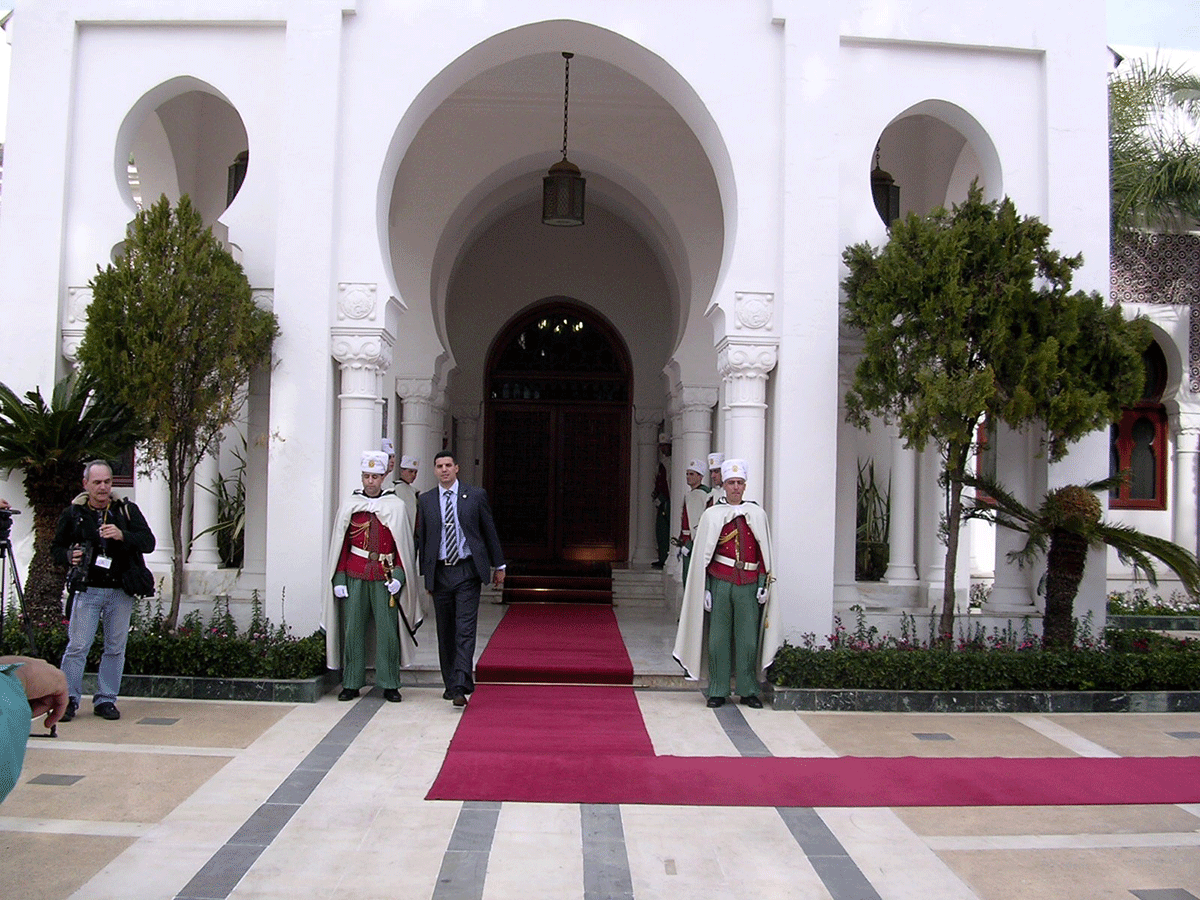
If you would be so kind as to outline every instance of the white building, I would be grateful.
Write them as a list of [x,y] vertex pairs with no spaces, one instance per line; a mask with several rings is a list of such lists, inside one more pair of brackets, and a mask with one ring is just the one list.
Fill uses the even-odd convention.
[[[242,262],[259,297],[281,320],[274,365],[254,379],[246,414],[249,526],[238,595],[259,587],[269,612],[305,632],[318,622],[329,530],[337,501],[356,484],[358,453],[386,435],[423,462],[418,488],[433,485],[432,456],[443,444],[455,447],[466,479],[488,485],[511,556],[600,560],[644,568],[655,557],[651,495],[659,430],[671,435],[676,510],[687,460],[716,450],[749,460],[751,496],[771,513],[786,632],[827,634],[833,615],[860,601],[885,618],[939,604],[943,568],[936,454],[907,451],[882,427],[865,434],[845,425],[841,401],[855,362],[854,337],[839,328],[840,252],[851,242],[887,240],[869,179],[876,160],[899,184],[901,212],[961,201],[972,179],[1053,226],[1055,247],[1086,256],[1075,286],[1106,291],[1109,280],[1105,34],[1097,3],[813,2],[806,0],[580,0],[567,6],[534,0],[450,4],[399,0],[83,0],[21,6],[11,19],[12,73],[0,231],[1,379],[17,390],[48,386],[70,368],[86,319],[90,279],[117,247],[141,197],[188,193]],[[997,436],[999,476],[1032,501],[1047,487],[1107,473],[1108,435],[1083,439],[1064,462],[1047,467],[1030,435]],[[854,581],[856,462],[870,459],[892,484],[892,549],[885,584]],[[571,52],[568,154],[586,178],[586,224],[576,229],[541,224],[541,180],[564,150],[564,51]],[[1000,622],[1036,612],[1036,574],[1000,566],[988,610]],[[1190,456],[1172,484],[1188,498],[1156,518],[1195,545],[1195,425],[1183,423]],[[1159,328],[1171,384],[1187,396],[1187,312]],[[981,531],[959,567],[964,605],[972,566],[984,575],[1014,540]],[[168,558],[165,490],[140,476],[134,490],[158,537],[160,569]],[[189,592],[223,584],[211,538],[191,547]],[[1102,609],[1106,560],[1096,551],[1080,597],[1080,612]],[[194,492],[195,532],[213,521],[211,497]],[[230,167],[249,154],[241,189],[229,204]],[[539,365],[542,351],[561,355],[552,378]],[[209,485],[220,472],[214,459],[198,479]],[[574,335],[540,341],[561,324]]]

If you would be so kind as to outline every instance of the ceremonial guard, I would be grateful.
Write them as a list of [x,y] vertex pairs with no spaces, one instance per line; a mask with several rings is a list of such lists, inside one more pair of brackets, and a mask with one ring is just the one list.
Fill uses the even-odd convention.
[[400,666],[411,664],[415,647],[415,635],[421,620],[414,563],[411,514],[393,491],[381,489],[389,461],[385,452],[365,451],[361,463],[362,487],[341,507],[334,525],[329,557],[332,586],[325,611],[328,668],[342,668],[342,686],[338,700],[351,700],[359,695],[374,646],[375,680],[389,702],[400,702]]
[[724,454],[715,452],[708,455],[708,463],[711,485],[707,505],[712,506],[724,496],[724,491],[722,485],[722,466],[724,459]]
[[736,682],[735,689],[743,704],[753,708],[763,707],[758,695],[763,674],[783,641],[779,629],[772,620],[771,595],[771,542],[766,514],[756,502],[742,502],[746,484],[745,461],[731,458],[721,464],[725,498],[706,509],[693,536],[693,545],[673,654],[689,679],[699,680],[706,661],[709,679],[707,706],[721,707],[730,695],[731,668]]
[[683,563],[683,577],[686,582],[688,557],[693,544],[693,530],[698,524],[707,504],[710,488],[704,484],[705,470],[702,460],[690,460],[684,475],[689,489],[685,495],[681,515],[680,533],[675,540]]

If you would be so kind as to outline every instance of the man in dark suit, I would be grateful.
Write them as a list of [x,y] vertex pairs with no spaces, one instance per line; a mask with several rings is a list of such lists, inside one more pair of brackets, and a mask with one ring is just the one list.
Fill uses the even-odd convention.
[[458,482],[459,467],[450,451],[442,450],[434,458],[434,468],[439,487],[419,494],[418,539],[422,572],[426,589],[432,593],[438,636],[439,659],[445,690],[444,697],[460,707],[466,706],[466,698],[474,689],[473,664],[481,586],[487,579],[502,587],[505,573],[505,562],[485,490]]

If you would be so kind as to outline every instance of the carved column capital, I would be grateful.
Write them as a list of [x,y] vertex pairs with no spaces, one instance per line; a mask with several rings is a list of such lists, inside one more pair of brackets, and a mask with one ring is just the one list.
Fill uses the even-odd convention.
[[402,376],[396,378],[395,387],[396,394],[405,401],[422,402],[431,403],[434,396],[434,384],[432,379]]
[[709,411],[715,406],[719,398],[719,390],[715,387],[692,385],[682,385],[678,393],[680,409],[685,412],[701,409]]
[[776,366],[778,341],[767,339],[752,341],[740,341],[726,337],[718,345],[718,370],[728,387],[726,398],[729,407],[744,406],[765,406],[767,375]]

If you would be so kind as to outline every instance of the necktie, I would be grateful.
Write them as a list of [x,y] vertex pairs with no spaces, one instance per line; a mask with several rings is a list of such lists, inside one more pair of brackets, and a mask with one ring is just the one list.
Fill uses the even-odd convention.
[[446,545],[446,553],[445,564],[454,565],[459,562],[458,545],[458,538],[454,512],[452,491],[444,491],[444,533]]

